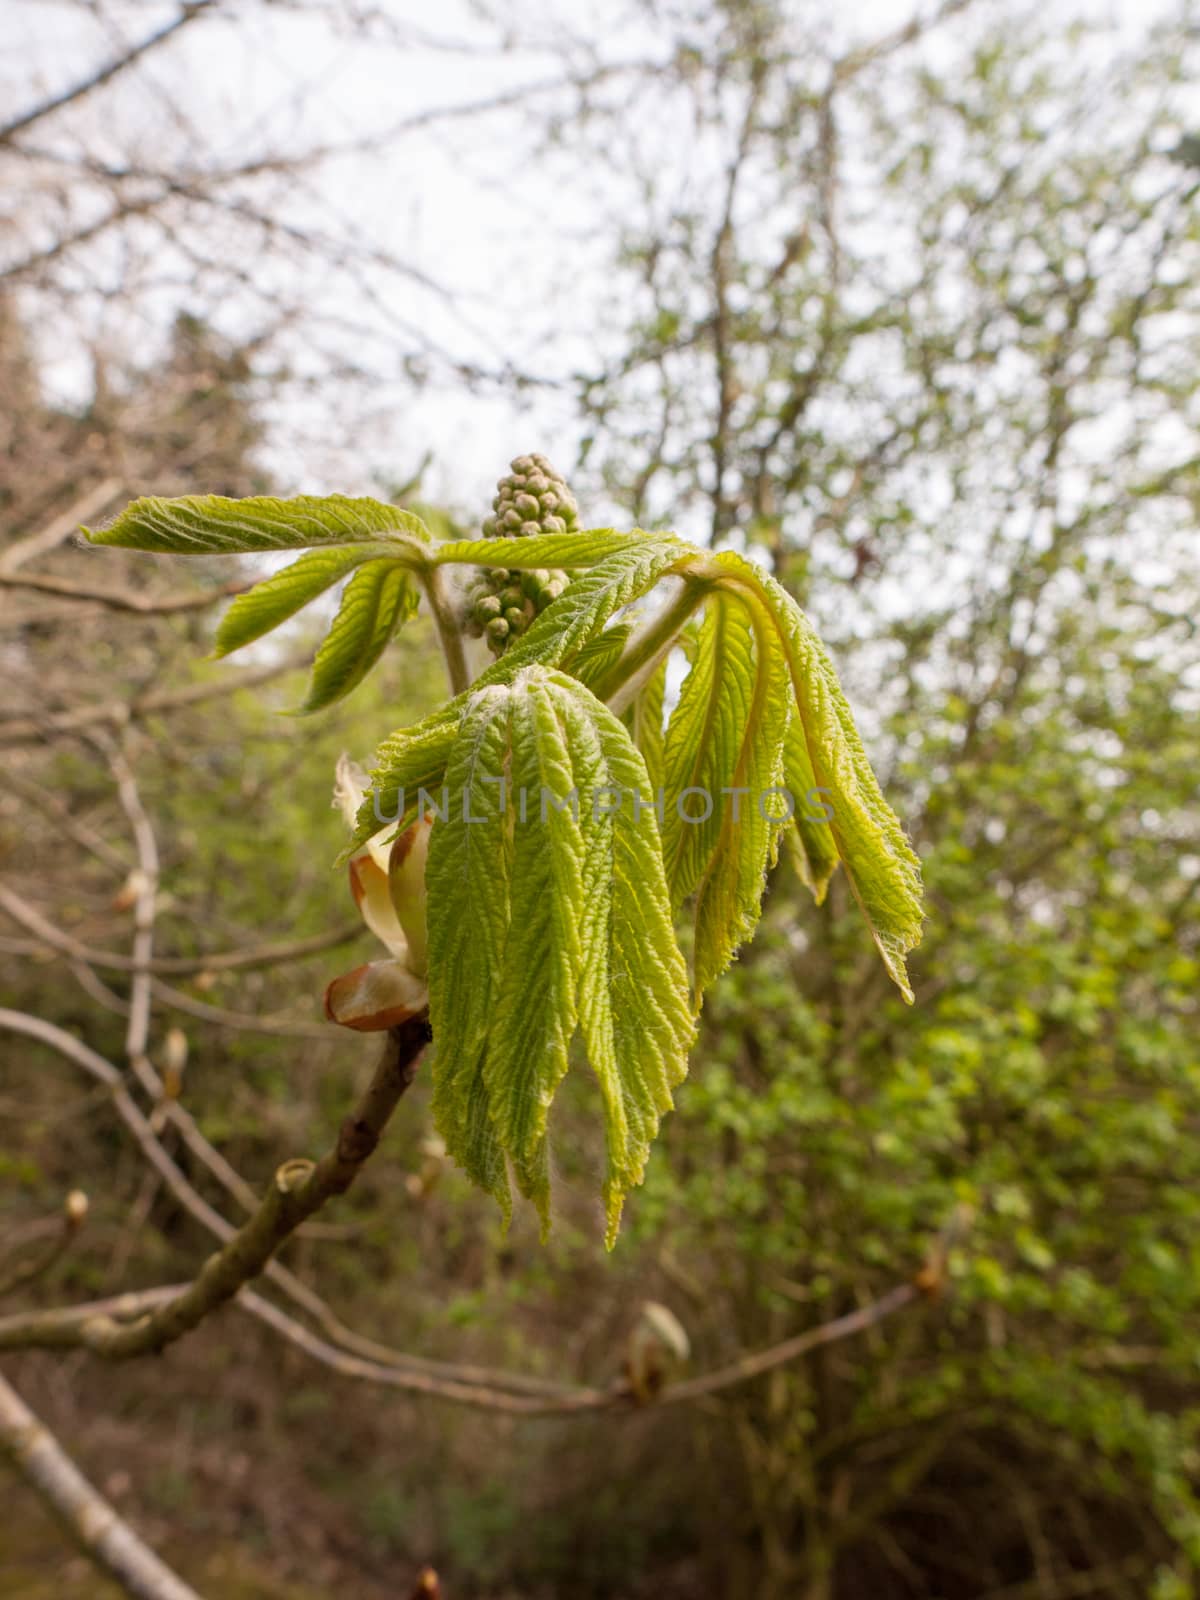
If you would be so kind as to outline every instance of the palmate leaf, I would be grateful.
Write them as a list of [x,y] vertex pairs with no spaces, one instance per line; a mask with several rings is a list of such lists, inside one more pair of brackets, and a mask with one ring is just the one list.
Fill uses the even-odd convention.
[[[840,860],[892,977],[911,1000],[903,958],[921,935],[919,864],[879,789],[830,661],[802,612],[773,580],[736,553],[700,551],[670,535],[604,530],[435,544],[418,517],[372,499],[335,497],[232,501],[217,497],[137,501],[93,542],[194,555],[310,548],[311,552],[234,603],[216,636],[219,654],[259,638],[338,582],[348,578],[338,613],[316,659],[306,711],[328,704],[361,682],[440,565],[570,569],[571,584],[472,686],[430,717],[383,742],[351,849],[433,807],[427,888],[436,1119],[456,1159],[508,1209],[511,1179],[548,1215],[547,1116],[578,1037],[600,1082],[605,1117],[607,1242],[613,1243],[624,1193],[640,1180],[658,1123],[683,1072],[695,1022],[671,913],[689,902],[694,920],[693,995],[698,1000],[753,930],[782,831],[764,793],[782,786],[792,795],[794,824],[787,832],[801,872],[819,902]],[[666,731],[663,724],[667,656],[681,645],[690,667]],[[676,580],[673,599],[643,622],[618,616],[665,578]],[[712,814],[688,823],[675,804],[687,788],[711,795]],[[534,793],[533,816],[514,820],[514,785]],[[658,789],[666,790],[662,834],[654,807]],[[542,814],[542,792],[564,803]]]
[[192,496],[170,499],[147,497],[134,501],[106,528],[84,531],[91,543],[180,555],[220,555],[351,544],[385,537],[395,548],[396,558],[415,566],[424,561],[429,537],[424,524],[413,514],[370,498],[334,495],[322,497],[302,496],[285,499],[264,496],[235,499],[218,496]]
[[[633,806],[632,791],[647,793],[646,768],[618,718],[568,675],[535,666],[523,670],[510,685],[488,685],[466,699],[445,773],[457,806],[433,827],[427,873],[435,1115],[450,1152],[507,1206],[507,1185],[499,1180],[498,1151],[506,1154],[518,1185],[548,1218],[547,1117],[578,1026],[606,1107],[606,1242],[614,1241],[624,1193],[640,1179],[659,1118],[671,1105],[671,1089],[683,1078],[693,1030],[684,964],[673,934],[655,811]],[[498,778],[512,780],[503,795]]]

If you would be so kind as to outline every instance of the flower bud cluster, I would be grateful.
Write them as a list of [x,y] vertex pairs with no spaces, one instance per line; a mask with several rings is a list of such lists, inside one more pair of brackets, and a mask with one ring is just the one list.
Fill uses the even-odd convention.
[[[512,461],[510,473],[501,479],[493,503],[493,514],[483,522],[484,538],[507,539],[571,533],[577,530],[577,505],[565,481],[542,454],[521,455]],[[481,571],[467,593],[465,628],[473,637],[485,637],[494,655],[501,656],[511,640],[522,635],[539,614],[566,588],[567,576],[557,570],[492,568]]]

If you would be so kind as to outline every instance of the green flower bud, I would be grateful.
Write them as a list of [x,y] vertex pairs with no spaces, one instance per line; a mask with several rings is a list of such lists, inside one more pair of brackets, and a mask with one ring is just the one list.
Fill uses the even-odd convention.
[[502,644],[508,637],[510,631],[508,622],[502,617],[497,617],[488,623],[486,630],[487,637],[490,643],[494,645]]
[[507,623],[511,634],[520,635],[525,631],[528,625],[528,619],[523,609],[518,607],[510,607],[504,613],[504,619]]

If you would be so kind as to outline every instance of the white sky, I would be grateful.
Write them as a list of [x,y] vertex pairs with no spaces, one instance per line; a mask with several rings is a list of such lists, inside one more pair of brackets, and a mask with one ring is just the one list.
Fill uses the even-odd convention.
[[[511,454],[537,447],[569,466],[577,437],[569,393],[487,394],[440,382],[417,397],[396,367],[395,324],[417,328],[462,360],[496,368],[508,363],[555,380],[595,363],[606,334],[601,321],[613,243],[606,218],[629,192],[630,174],[598,163],[565,185],[553,160],[534,159],[519,117],[509,114],[441,126],[393,144],[386,154],[330,162],[305,198],[288,197],[287,212],[362,251],[391,250],[450,293],[448,302],[408,281],[372,271],[367,294],[294,263],[308,299],[343,325],[322,330],[318,358],[307,333],[289,342],[293,361],[317,370],[350,357],[374,370],[373,406],[348,387],[326,382],[302,399],[293,387],[274,416],[273,464],[295,489],[364,488],[365,462],[405,477],[428,450],[435,461],[425,491],[460,502],[483,495]],[[338,23],[343,6],[265,6],[256,0],[222,0],[217,15],[191,25],[111,94],[100,94],[36,134],[41,143],[119,161],[140,149],[155,160],[184,162],[196,154],[184,130],[170,127],[171,106],[204,130],[209,158],[234,161],[262,145],[296,149],[327,141],[352,142],[433,108],[473,102],[558,74],[554,53],[501,49],[502,36],[468,0],[381,0],[375,38],[354,35]],[[103,21],[69,0],[6,0],[0,56],[0,115],[68,84],[112,51]],[[525,36],[580,35],[599,60],[661,59],[665,41],[631,7],[533,1],[515,9]],[[911,0],[797,0],[797,16],[818,18],[831,43],[872,38],[912,16]],[[1049,0],[1064,22],[1077,15],[1106,16],[1123,32],[1136,31],[1171,8],[1167,0]],[[86,381],[75,328],[44,319],[43,332],[60,383],[67,392]],[[176,8],[143,1],[109,10],[125,39],[142,37]],[[161,327],[187,288],[177,280],[139,300],[144,336]],[[87,333],[100,338],[129,312],[116,295],[93,306]],[[13,238],[29,246],[12,191],[0,212],[0,254]],[[232,295],[217,310],[229,332],[253,325],[258,312]],[[129,263],[94,252],[85,265],[117,291]],[[427,48],[389,40],[389,32],[430,32],[463,48]],[[992,4],[991,14],[1019,16],[1026,6]]]

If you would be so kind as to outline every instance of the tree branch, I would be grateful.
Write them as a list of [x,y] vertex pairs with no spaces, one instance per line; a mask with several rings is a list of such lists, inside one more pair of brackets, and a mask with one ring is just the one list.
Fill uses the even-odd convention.
[[260,1273],[282,1243],[329,1200],[347,1190],[372,1152],[396,1105],[412,1082],[418,1057],[429,1039],[428,1021],[421,1016],[389,1031],[374,1075],[355,1111],[345,1119],[333,1148],[315,1164],[306,1160],[287,1161],[278,1169],[255,1215],[207,1261],[192,1284],[178,1297],[129,1325],[107,1316],[92,1317],[80,1327],[80,1341],[84,1347],[114,1359],[159,1351],[195,1327],[210,1313],[234,1297],[242,1286]]
[[0,127],[0,145],[10,142],[14,136],[33,124],[87,95],[126,69],[148,52],[171,37],[196,17],[215,4],[215,0],[189,0],[175,18],[65,91],[32,107]]
[[93,589],[53,575],[31,574],[10,574],[0,571],[0,587],[55,595],[82,602],[99,604],[109,609],[143,615],[169,615],[208,608],[219,601],[244,592],[250,585],[250,580],[229,582],[200,594],[192,593],[157,597],[104,589]]
[[95,1490],[13,1388],[0,1375],[0,1448],[91,1558],[136,1600],[201,1600],[197,1593],[172,1572],[119,1516],[112,1506]]

